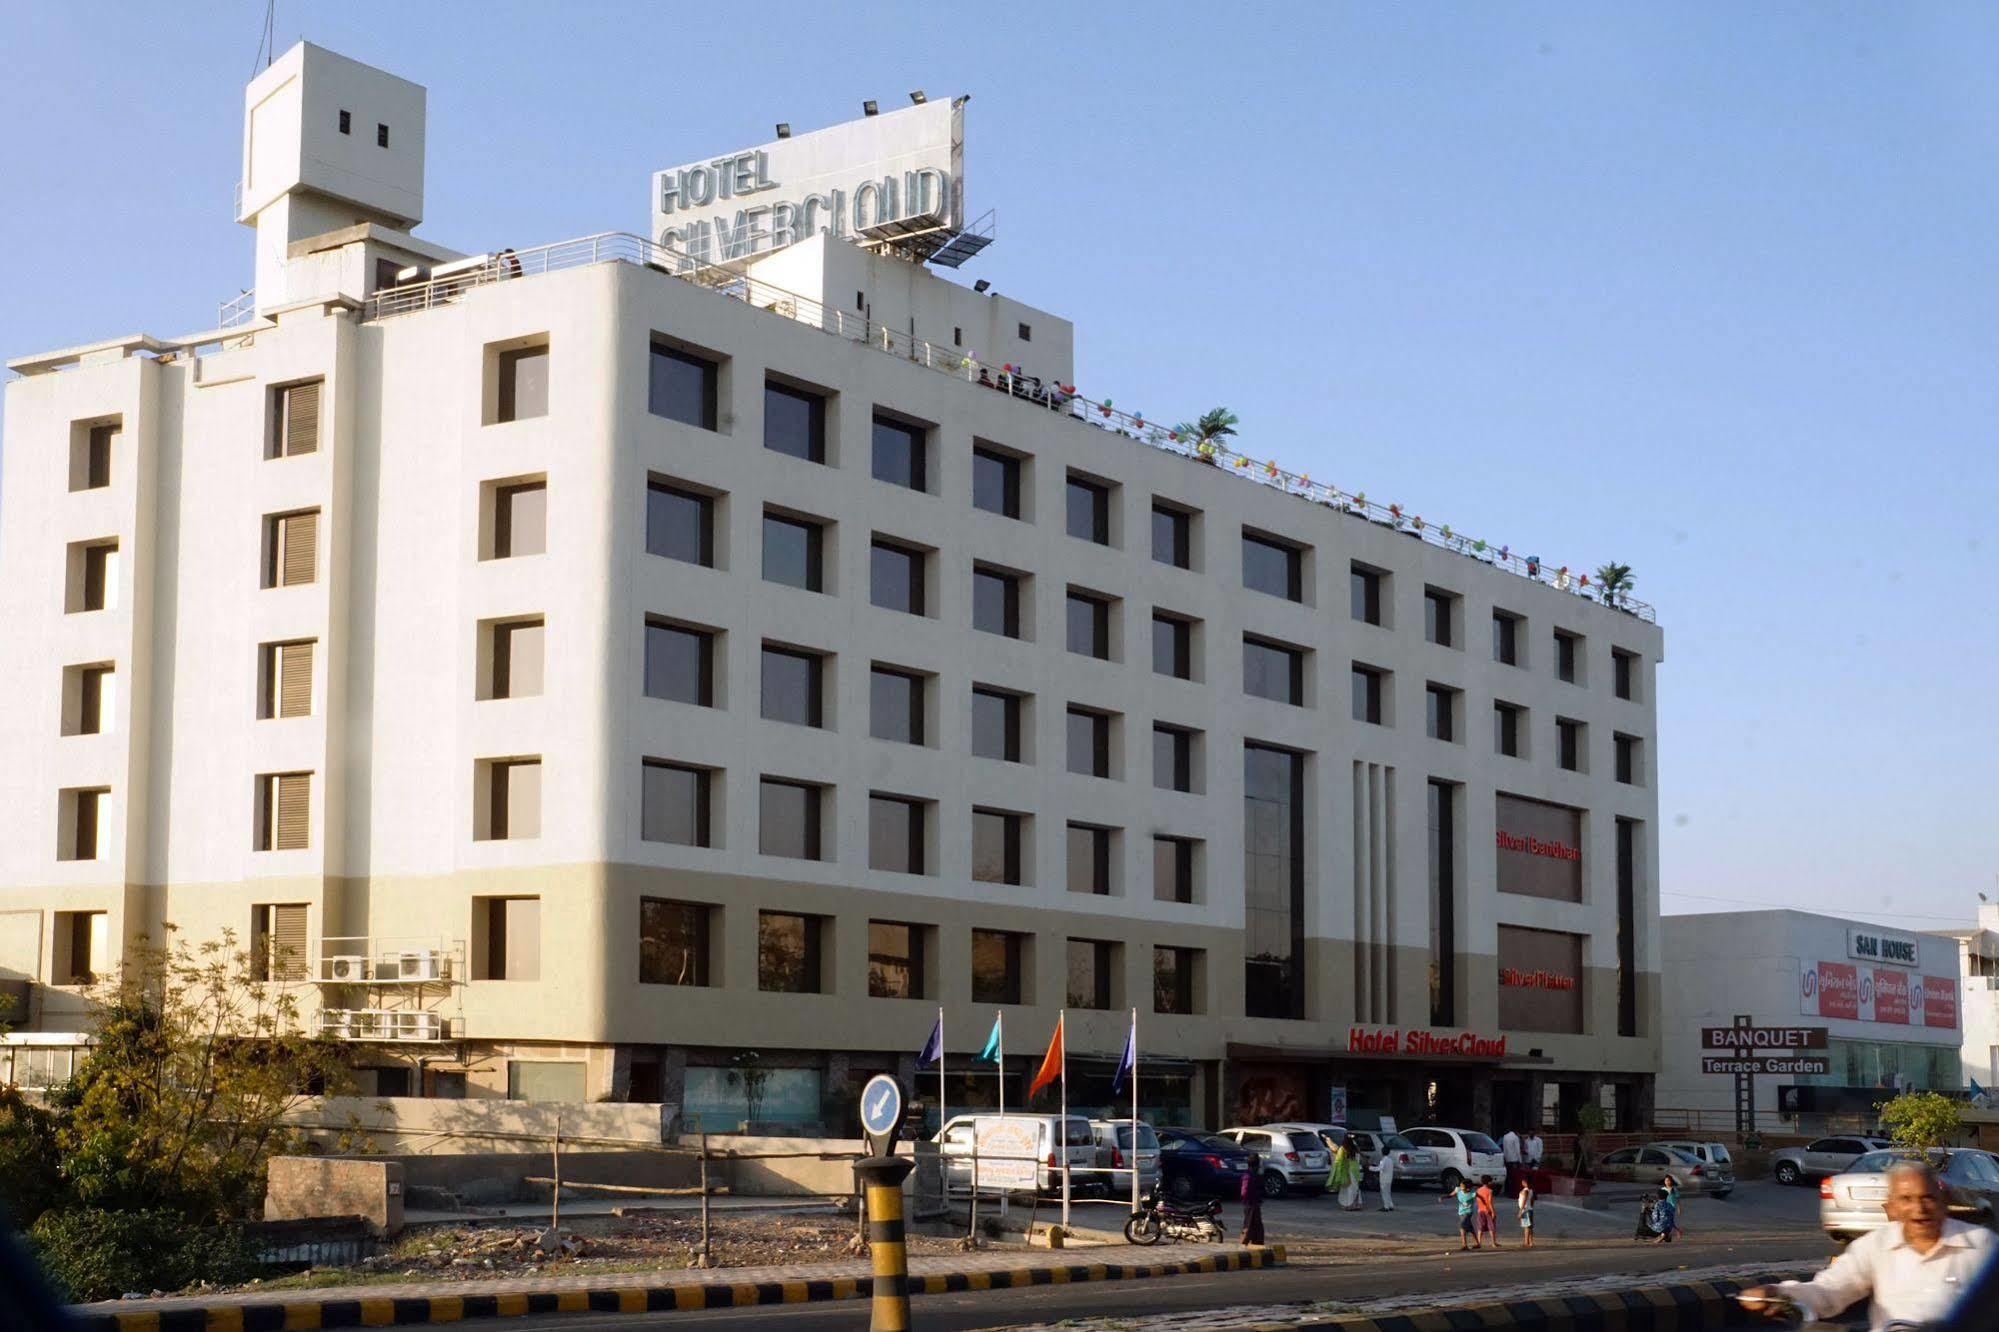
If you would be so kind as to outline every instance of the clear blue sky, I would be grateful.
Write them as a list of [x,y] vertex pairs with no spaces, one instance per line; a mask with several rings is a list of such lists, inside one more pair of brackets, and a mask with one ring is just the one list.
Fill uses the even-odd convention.
[[[1668,629],[1660,701],[1663,888],[1669,912],[1786,903],[1927,927],[1969,914],[1981,889],[1999,898],[1999,793],[1994,774],[1999,543],[1983,526],[1999,508],[1999,338],[1998,9],[1986,4],[1416,5],[1003,5],[281,3],[279,47],[303,36],[428,85],[428,236],[470,251],[646,225],[650,170],[856,115],[861,99],[967,92],[969,204],[999,209],[1000,241],[966,272],[1077,321],[1081,389],[1174,420],[1220,402],[1240,413],[1247,450],[1560,564],[1629,561]],[[0,349],[7,357],[141,329],[172,335],[210,326],[215,304],[250,282],[250,233],[230,221],[242,111],[264,4],[53,4],[0,7]]]

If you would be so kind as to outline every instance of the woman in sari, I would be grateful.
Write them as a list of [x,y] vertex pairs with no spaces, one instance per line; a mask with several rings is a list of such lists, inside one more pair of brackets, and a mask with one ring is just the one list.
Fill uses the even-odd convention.
[[1342,1141],[1334,1154],[1328,1185],[1329,1190],[1337,1193],[1342,1210],[1361,1210],[1361,1163],[1350,1137]]

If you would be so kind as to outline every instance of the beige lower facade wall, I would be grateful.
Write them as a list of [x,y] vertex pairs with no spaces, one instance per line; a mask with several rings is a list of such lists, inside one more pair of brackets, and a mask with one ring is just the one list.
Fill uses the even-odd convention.
[[557,1132],[579,1146],[622,1142],[657,1145],[666,1140],[668,1107],[636,1103],[546,1103],[485,1099],[438,1099],[407,1097],[377,1099],[330,1097],[305,1100],[287,1116],[316,1142],[330,1145],[344,1137],[368,1139],[374,1151],[392,1154],[448,1154],[531,1151],[553,1146]]

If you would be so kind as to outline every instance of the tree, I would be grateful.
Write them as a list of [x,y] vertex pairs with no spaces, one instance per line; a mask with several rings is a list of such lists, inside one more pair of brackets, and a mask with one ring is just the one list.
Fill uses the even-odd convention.
[[1206,456],[1224,439],[1235,435],[1238,419],[1235,414],[1218,407],[1202,415],[1196,422],[1178,424],[1173,433],[1192,444],[1198,453]]
[[730,1070],[726,1076],[729,1085],[741,1087],[745,1096],[746,1127],[753,1125],[759,1120],[766,1089],[773,1070],[763,1066],[758,1052],[745,1050],[732,1056]]
[[1579,1107],[1576,1116],[1577,1133],[1575,1139],[1575,1175],[1580,1178],[1594,1177],[1594,1136],[1606,1126],[1606,1116],[1601,1106],[1593,1101]]
[[1620,606],[1635,584],[1635,579],[1631,565],[1619,563],[1609,563],[1596,570],[1600,597],[1605,605],[1616,607]]
[[1935,1091],[1907,1091],[1878,1106],[1881,1123],[1888,1129],[1896,1147],[1918,1152],[1929,1152],[1958,1144],[1964,1133],[1959,1105],[1955,1100]]

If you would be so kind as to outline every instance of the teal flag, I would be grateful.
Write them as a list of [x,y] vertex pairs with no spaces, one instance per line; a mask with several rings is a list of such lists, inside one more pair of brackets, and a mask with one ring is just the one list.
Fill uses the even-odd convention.
[[983,1049],[978,1057],[981,1062],[997,1062],[999,1047],[1001,1037],[1001,1018],[996,1014],[995,1022]]

